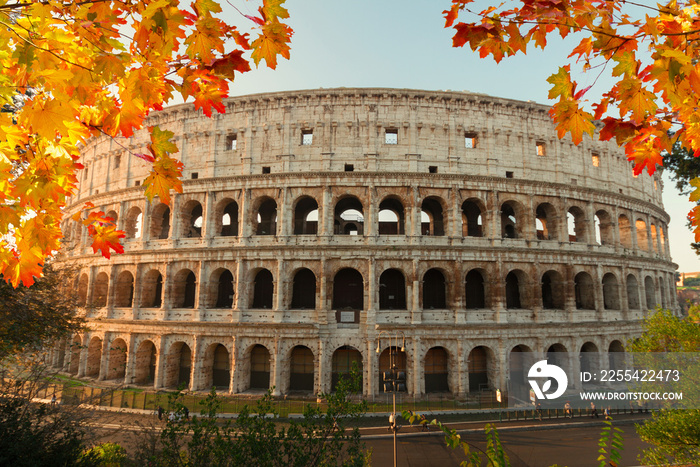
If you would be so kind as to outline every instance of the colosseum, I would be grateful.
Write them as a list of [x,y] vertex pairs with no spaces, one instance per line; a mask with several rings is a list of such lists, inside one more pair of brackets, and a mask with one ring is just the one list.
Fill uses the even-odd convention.
[[94,138],[84,147],[80,189],[70,200],[66,218],[82,210],[88,201],[114,218],[125,233],[125,253],[108,260],[94,255],[80,226],[64,220],[65,247],[59,261],[79,268],[76,287],[90,330],[62,341],[51,354],[55,365],[77,376],[157,389],[183,386],[193,391],[215,387],[226,393],[254,393],[274,386],[274,394],[310,395],[331,391],[354,363],[361,369],[363,393],[371,398],[384,390],[380,374],[388,368],[391,349],[407,376],[407,392],[418,398],[435,392],[457,397],[498,389],[514,391],[524,383],[518,356],[524,351],[560,362],[573,378],[586,364],[607,368],[628,339],[639,333],[641,321],[656,305],[677,309],[673,264],[666,239],[669,217],[663,210],[659,175],[635,177],[622,151],[616,145],[588,139],[576,147],[568,136],[558,140],[546,106],[464,92],[342,88],[258,94],[227,99],[226,113],[209,118],[185,103],[151,115],[147,123],[173,132],[185,167],[183,193],[175,195],[170,205],[145,200],[142,183],[150,167],[132,153],[143,152],[148,139],[145,130],[128,140]]

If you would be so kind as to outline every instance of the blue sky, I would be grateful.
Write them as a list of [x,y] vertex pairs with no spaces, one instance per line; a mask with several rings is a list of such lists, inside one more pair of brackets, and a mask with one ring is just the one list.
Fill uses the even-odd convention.
[[[230,95],[240,95],[262,92],[327,87],[385,87],[439,90],[464,90],[520,100],[530,100],[545,104],[551,103],[547,97],[550,86],[545,80],[568,60],[567,55],[578,41],[573,38],[565,40],[552,40],[545,52],[534,48],[526,55],[507,58],[497,65],[491,58],[482,59],[468,48],[455,49],[451,47],[451,30],[444,29],[443,10],[449,7],[449,0],[359,0],[345,1],[321,0],[289,0],[287,6],[290,13],[289,24],[294,30],[290,60],[281,59],[275,71],[263,67],[235,78]],[[664,204],[672,219],[668,229],[673,260],[679,264],[679,271],[700,271],[700,259],[689,247],[692,235],[685,226],[685,218],[692,205],[686,197],[678,194],[673,183],[665,176]],[[244,13],[255,14],[259,1],[230,0]],[[247,20],[230,8],[224,19],[241,26],[247,26]],[[593,97],[605,91],[605,84],[611,82],[603,76],[589,93]],[[595,76],[578,75],[574,77],[579,83],[579,89],[593,83]]]

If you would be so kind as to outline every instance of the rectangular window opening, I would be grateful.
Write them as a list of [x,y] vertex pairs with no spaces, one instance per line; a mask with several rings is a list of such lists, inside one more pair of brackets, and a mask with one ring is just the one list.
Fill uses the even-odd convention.
[[385,144],[390,144],[394,145],[398,144],[398,129],[386,129],[385,132]]
[[466,133],[465,134],[465,148],[470,149],[477,148],[477,134],[473,132],[468,132]]
[[134,186],[140,186],[141,182],[138,180],[134,182]]
[[271,172],[271,168],[269,166],[266,166],[262,167],[262,173],[265,174],[270,174]]
[[236,150],[237,148],[237,136],[238,135],[234,134],[232,135],[228,135],[226,139],[226,149],[229,150]]
[[191,172],[191,179],[198,179],[198,174],[197,172],[193,172],[192,174]]
[[115,158],[114,165],[114,169],[118,169],[120,167],[121,159],[121,155],[117,155]]
[[302,134],[301,145],[311,145],[313,142],[313,130],[311,129],[305,129],[300,133]]
[[600,156],[599,154],[594,152],[593,154],[592,152],[592,165],[595,167],[600,167]]
[[514,176],[514,172],[510,171],[506,171],[506,178],[513,178]]
[[438,173],[438,167],[436,166],[429,166],[429,173]]
[[344,171],[349,172],[353,172],[354,170],[354,165],[352,164],[345,164],[344,169]]
[[540,141],[539,141],[537,142],[536,143],[536,151],[538,156],[545,156],[546,154],[545,147],[545,143]]

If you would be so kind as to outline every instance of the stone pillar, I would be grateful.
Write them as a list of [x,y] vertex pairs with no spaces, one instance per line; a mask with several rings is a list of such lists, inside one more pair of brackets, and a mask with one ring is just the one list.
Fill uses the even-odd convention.
[[380,355],[376,353],[376,347],[377,343],[376,338],[372,340],[368,339],[367,344],[367,357],[363,363],[364,371],[363,379],[364,383],[364,396],[374,399],[374,395],[377,391],[376,385],[378,357]]
[[411,311],[411,324],[420,324],[422,320],[422,307],[420,301],[420,292],[422,284],[419,275],[419,263],[417,259],[414,259],[412,264],[413,290],[412,302]]
[[453,185],[450,191],[450,206],[451,204],[450,214],[448,218],[448,225],[449,231],[445,233],[453,238],[462,238],[462,221],[460,213],[461,209],[459,202],[459,191],[457,186]]
[[275,235],[286,237],[290,236],[292,231],[293,213],[291,207],[291,196],[289,192],[289,188],[284,188],[280,190],[281,192],[281,198],[280,206],[277,210],[277,230]]
[[334,230],[333,222],[334,212],[332,204],[333,197],[332,192],[330,187],[326,187],[323,192],[322,205],[319,213],[318,228],[319,236],[328,237],[332,237]]
[[164,386],[165,373],[167,364],[167,356],[166,341],[165,336],[160,335],[158,339],[157,353],[156,358],[156,365],[154,379],[154,389],[158,389]]
[[367,302],[366,311],[367,317],[366,321],[367,325],[372,325],[376,323],[376,314],[379,307],[377,301],[378,295],[377,291],[378,281],[375,258],[371,256],[368,262],[368,270],[367,285],[365,288],[367,296],[366,304]]
[[[281,345],[278,338],[275,338],[273,346],[273,351],[271,357],[272,361],[271,370],[271,386],[274,386],[273,395],[278,396],[282,394],[282,371],[284,363],[283,357],[280,353]],[[284,392],[286,393],[286,386],[285,384]]]
[[591,245],[596,245],[597,243],[596,237],[595,216],[595,210],[592,203],[589,200],[586,204],[586,208],[585,210],[587,214],[586,219],[588,234],[587,243]]
[[[420,397],[425,393],[423,373],[424,374],[423,362],[422,347],[420,340],[415,335],[411,339],[412,366],[409,373],[412,388],[409,394]],[[398,342],[396,346],[400,349]]]
[[287,286],[287,281],[284,261],[280,258],[277,263],[277,268],[276,281],[273,280],[273,320],[278,323],[283,321],[284,307],[284,297]]
[[135,358],[137,349],[135,349],[135,334],[131,333],[129,335],[128,347],[127,350],[125,371],[124,384],[132,384],[134,379],[135,363]]
[[239,227],[241,234],[241,238],[244,242],[252,235],[251,214],[251,204],[252,202],[250,189],[245,189],[241,194],[239,210]]
[[79,359],[78,377],[82,377],[85,376],[86,372],[88,356],[88,350],[89,338],[90,338],[88,334],[84,334],[81,339],[82,340]]
[[247,273],[243,260],[239,260],[236,265],[234,299],[231,322],[241,322],[241,310],[245,309],[247,305],[246,301],[249,291],[248,282],[244,280]]
[[203,214],[202,212],[203,219],[201,237],[204,239],[208,239],[213,237],[216,235],[215,228],[216,224],[216,220],[214,216],[214,211],[213,202],[215,194],[209,191],[205,193],[205,199],[203,207]]
[[330,366],[326,352],[332,351],[321,338],[319,339],[316,357],[314,389],[315,394],[327,393],[330,392],[331,387],[331,373],[329,370]]
[[376,188],[371,185],[367,188],[366,214],[364,226],[364,237],[378,237],[378,207],[375,205],[376,201]]
[[100,366],[97,380],[100,381],[105,380],[108,373],[108,370],[111,363],[109,360],[109,354],[110,344],[109,340],[110,336],[110,333],[105,333],[102,340],[101,356],[100,361]]
[[498,260],[496,263],[495,273],[491,281],[491,306],[495,313],[495,321],[498,323],[507,322],[505,289],[505,280],[502,261]]
[[325,258],[321,258],[319,289],[318,295],[319,299],[316,306],[317,320],[316,320],[319,325],[324,325],[328,324],[328,319],[330,307],[328,301],[328,278],[327,267]]
[[195,391],[205,389],[204,374],[204,365],[206,350],[204,347],[205,343],[196,334],[193,339],[193,346],[191,356],[190,381],[190,390]]

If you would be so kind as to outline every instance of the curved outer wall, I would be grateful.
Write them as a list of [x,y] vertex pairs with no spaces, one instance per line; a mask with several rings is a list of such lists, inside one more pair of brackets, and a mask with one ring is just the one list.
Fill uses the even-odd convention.
[[227,100],[227,113],[209,119],[185,104],[151,115],[148,124],[173,131],[185,169],[184,193],[175,195],[169,210],[156,200],[148,204],[139,185],[147,175],[148,165],[129,153],[145,152],[147,135],[143,130],[130,140],[92,139],[85,148],[80,190],[71,200],[66,219],[89,202],[118,219],[118,227],[126,231],[125,253],[108,260],[93,255],[84,231],[65,220],[66,246],[61,259],[81,269],[76,285],[92,330],[57,345],[53,361],[72,373],[131,384],[172,387],[179,381],[196,391],[215,385],[235,393],[274,384],[276,393],[327,391],[353,360],[362,364],[364,394],[380,393],[379,370],[384,369],[388,334],[404,333],[408,393],[447,391],[459,396],[514,384],[509,367],[513,351],[566,352],[571,377],[579,371],[579,351],[594,351],[605,368],[608,354],[640,331],[640,320],[657,304],[676,309],[674,269],[666,239],[668,218],[661,203],[661,182],[657,175],[635,177],[620,148],[587,138],[578,146],[557,138],[545,106],[466,93],[381,89],[324,89],[245,96]]

